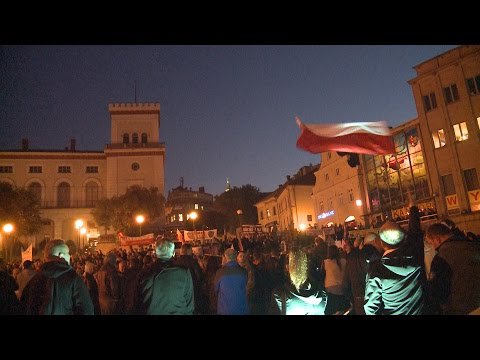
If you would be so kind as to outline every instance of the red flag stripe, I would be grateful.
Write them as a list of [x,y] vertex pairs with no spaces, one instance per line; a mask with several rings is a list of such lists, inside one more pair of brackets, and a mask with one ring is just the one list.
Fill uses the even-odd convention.
[[385,136],[362,132],[348,134],[348,135],[332,137],[321,136],[313,133],[307,126],[301,126],[302,132],[297,141],[297,147],[312,153],[319,153],[327,151],[334,151],[355,153],[362,154],[390,154],[395,153],[395,149],[392,137],[390,136]]

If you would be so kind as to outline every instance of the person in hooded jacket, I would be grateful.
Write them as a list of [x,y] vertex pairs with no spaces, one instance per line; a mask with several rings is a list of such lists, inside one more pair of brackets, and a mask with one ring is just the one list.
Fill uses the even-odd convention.
[[422,315],[428,312],[426,300],[426,278],[423,247],[423,235],[420,228],[419,212],[417,206],[411,206],[410,211],[410,218],[408,235],[396,222],[388,221],[381,227],[380,232],[381,243],[384,250],[383,256],[370,264],[369,272],[367,273],[364,308],[366,315]]
[[94,315],[94,307],[87,288],[83,280],[70,265],[70,258],[69,249],[63,240],[57,239],[48,241],[45,247],[44,254],[45,260],[39,271],[28,283],[24,289],[20,301],[26,315]]

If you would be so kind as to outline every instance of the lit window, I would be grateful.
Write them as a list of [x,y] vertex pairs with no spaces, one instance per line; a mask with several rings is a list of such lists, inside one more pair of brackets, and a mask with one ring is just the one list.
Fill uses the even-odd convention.
[[267,217],[268,219],[271,215],[270,214],[270,210],[268,209],[266,211]]
[[463,123],[453,125],[455,136],[456,141],[463,141],[468,139],[468,130],[466,124],[466,122],[461,122]]
[[312,215],[307,215],[307,221],[310,222],[312,221]]
[[179,218],[179,221],[182,222],[183,220],[183,214],[178,214]]
[[477,117],[477,123],[480,130],[480,117]]
[[436,148],[439,148],[445,146],[446,142],[444,130],[443,129],[439,129],[439,130],[433,132],[432,135],[433,140],[435,149]]
[[195,204],[194,207],[197,211],[199,209],[199,205],[197,204]]

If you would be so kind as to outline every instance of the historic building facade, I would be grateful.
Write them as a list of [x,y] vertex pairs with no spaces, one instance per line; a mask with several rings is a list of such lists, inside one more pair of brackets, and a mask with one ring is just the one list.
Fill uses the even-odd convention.
[[315,225],[314,210],[312,198],[312,190],[315,183],[315,177],[314,173],[318,169],[318,165],[314,166],[303,166],[293,177],[287,175],[287,181],[277,189],[266,196],[254,205],[257,209],[258,219],[264,231],[269,232],[276,231],[299,230],[304,230]]
[[111,121],[111,139],[103,151],[77,151],[75,140],[71,140],[70,147],[63,150],[38,150],[30,149],[27,139],[22,140],[22,150],[0,150],[0,181],[7,182],[15,186],[29,188],[39,197],[41,205],[41,215],[45,225],[42,230],[36,237],[36,242],[45,238],[81,239],[74,223],[80,218],[86,226],[88,236],[93,237],[98,236],[99,231],[91,215],[91,210],[99,199],[122,195],[129,186],[136,185],[147,187],[158,187],[160,194],[164,193],[164,171],[165,145],[159,141],[160,107],[158,103],[113,103],[108,105]]
[[339,156],[337,152],[325,152],[321,154],[321,163],[319,169],[315,174],[316,180],[312,196],[315,212],[315,221],[318,227],[322,227],[334,225],[341,225],[348,223],[359,225],[364,223],[362,216],[364,212],[364,206],[365,200],[364,196],[362,172],[359,166],[352,167],[348,163],[347,156]]
[[458,47],[415,66],[417,76],[409,81],[415,98],[428,173],[431,183],[435,206],[440,216],[448,216],[462,227],[471,231],[480,232],[480,186],[479,182],[480,160],[480,45],[470,45]]
[[183,180],[179,187],[177,187],[168,192],[167,200],[165,205],[166,227],[174,230],[176,229],[183,230],[187,228],[187,221],[191,221],[190,216],[191,212],[196,212],[197,216],[201,217],[203,211],[212,209],[214,198],[212,194],[206,193],[204,187],[200,187],[198,191],[195,191],[190,188],[183,187]]

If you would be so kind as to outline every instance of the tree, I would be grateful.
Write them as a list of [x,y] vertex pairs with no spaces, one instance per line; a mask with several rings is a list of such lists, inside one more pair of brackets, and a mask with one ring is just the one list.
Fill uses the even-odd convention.
[[15,225],[15,233],[19,236],[28,235],[32,235],[36,233],[41,229],[42,225],[40,214],[40,205],[39,201],[33,193],[22,188],[15,188],[11,185],[4,182],[0,182],[0,224],[11,222]]
[[239,188],[238,187],[234,187],[228,191],[216,196],[213,207],[214,210],[224,215],[225,219],[224,227],[230,232],[234,232],[236,228],[240,225],[239,215],[237,214],[237,210],[242,210],[242,220],[243,224],[257,224],[258,220],[257,211],[254,205],[258,201],[265,195],[260,192],[258,188],[250,184],[246,184]]
[[10,252],[10,256],[19,254],[19,245],[13,246],[17,242],[14,240],[20,236],[35,235],[42,227],[42,223],[40,215],[40,203],[36,196],[31,192],[22,188],[15,188],[10,184],[4,182],[0,182],[0,225],[7,223],[12,223],[16,229],[11,236],[11,240],[5,245],[6,250]]
[[162,194],[158,193],[158,188],[154,187],[149,188],[141,187],[136,185],[128,188],[125,194],[121,196],[103,200],[98,202],[96,206],[92,211],[93,216],[98,225],[104,226],[107,232],[109,227],[113,227],[116,232],[120,231],[127,235],[138,235],[138,226],[134,218],[136,214],[142,214],[149,220],[145,226],[145,230],[153,229],[154,222],[161,222],[163,218],[165,200]]

